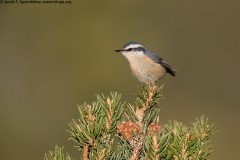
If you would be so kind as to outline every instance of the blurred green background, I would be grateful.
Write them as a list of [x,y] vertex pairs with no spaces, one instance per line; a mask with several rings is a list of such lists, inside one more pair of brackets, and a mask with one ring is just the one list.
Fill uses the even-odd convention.
[[140,42],[146,47],[156,52],[161,56],[178,71],[176,78],[168,76],[158,84],[165,83],[164,99],[161,103],[162,110],[160,118],[163,124],[171,120],[177,120],[188,124],[204,114],[216,126],[219,132],[212,139],[213,153],[210,159],[239,159],[238,153],[239,149],[240,115],[239,88],[240,76],[239,72],[240,66],[239,60],[240,56],[240,12],[239,8],[240,2],[236,0],[195,0],[163,0],[145,1],[137,0],[129,1],[125,0],[117,1],[81,1],[73,0],[72,5],[20,5],[0,4],[0,127],[0,151],[1,159],[7,160],[16,159],[26,160],[41,159],[47,150],[53,150],[55,144],[62,146],[76,159],[80,159],[78,151],[73,147],[74,143],[68,140],[67,126],[71,119],[78,117],[77,104],[94,101],[96,92],[107,94],[111,91],[117,91],[123,94],[123,101],[134,102],[138,81],[132,77],[127,60],[120,54],[116,54],[113,50],[121,48],[124,43],[132,40]]

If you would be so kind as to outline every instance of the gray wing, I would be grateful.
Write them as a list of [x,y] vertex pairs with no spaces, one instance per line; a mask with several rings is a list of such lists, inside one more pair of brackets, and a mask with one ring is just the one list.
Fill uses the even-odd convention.
[[166,62],[158,55],[155,53],[149,50],[146,50],[145,54],[153,60],[154,62],[158,63],[163,66],[166,70],[166,72],[170,74],[175,77],[176,75],[176,70],[175,70]]

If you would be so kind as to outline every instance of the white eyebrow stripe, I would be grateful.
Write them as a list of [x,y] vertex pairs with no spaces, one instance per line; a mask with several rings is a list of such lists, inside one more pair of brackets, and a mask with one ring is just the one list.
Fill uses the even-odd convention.
[[144,47],[142,45],[138,44],[132,44],[127,47],[125,49],[133,48]]

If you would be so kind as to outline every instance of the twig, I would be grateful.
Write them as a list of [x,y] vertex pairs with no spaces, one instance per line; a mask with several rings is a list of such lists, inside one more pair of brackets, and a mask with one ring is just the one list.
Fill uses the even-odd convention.
[[140,152],[142,148],[142,134],[141,134],[139,139],[138,140],[136,144],[135,142],[135,145],[132,156],[131,155],[130,160],[137,160],[139,156]]
[[88,160],[88,148],[89,148],[88,144],[84,144],[83,151],[83,160]]
[[185,139],[185,140],[182,147],[182,156],[184,160],[188,160],[187,152],[187,148],[188,142],[190,138],[190,135],[191,134],[187,133]]
[[142,147],[143,141],[142,143],[143,135],[143,124],[144,126],[143,122],[144,112],[145,111],[149,108],[150,108],[150,103],[152,100],[154,93],[155,95],[156,88],[157,88],[155,84],[151,85],[151,87],[149,92],[148,97],[146,100],[146,102],[143,107],[143,108],[139,110],[138,105],[136,108],[136,112],[139,112],[137,113],[136,113],[139,121],[138,122],[138,123],[141,128],[141,134],[140,132],[139,138],[136,142],[134,148],[132,156],[131,155],[130,160],[137,160],[139,157],[140,153],[142,149]]
[[157,88],[155,84],[151,84],[150,92],[149,93],[148,97],[144,106],[144,110],[148,110],[146,109],[150,108],[150,103],[152,100],[154,93],[155,95],[156,88]]

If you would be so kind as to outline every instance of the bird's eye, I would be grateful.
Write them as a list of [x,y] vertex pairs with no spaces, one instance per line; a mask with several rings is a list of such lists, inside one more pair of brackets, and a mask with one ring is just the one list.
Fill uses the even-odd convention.
[[127,51],[132,51],[133,49],[134,48],[131,48],[127,49]]

